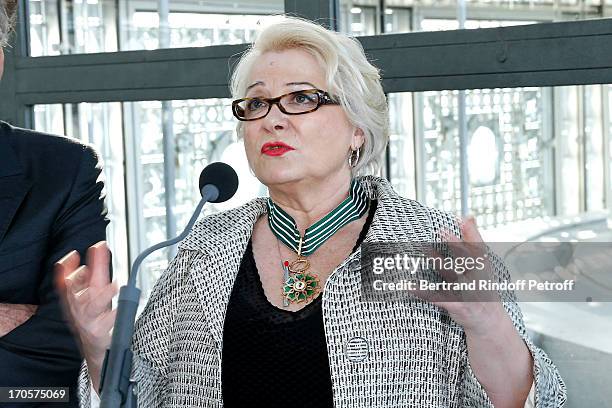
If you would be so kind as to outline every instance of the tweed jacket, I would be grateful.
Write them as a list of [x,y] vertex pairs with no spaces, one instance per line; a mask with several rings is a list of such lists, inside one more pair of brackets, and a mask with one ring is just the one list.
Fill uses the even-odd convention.
[[[441,309],[425,302],[360,302],[360,249],[341,263],[328,278],[323,291],[322,308],[335,408],[381,407],[492,407],[491,402],[470,368],[464,331]],[[256,220],[266,212],[265,198],[258,198],[240,207],[203,218],[180,245],[179,252],[157,283],[146,307],[136,324],[133,340],[134,361],[132,377],[137,383],[138,407],[222,407],[221,369],[224,317],[236,275]],[[368,197],[378,199],[378,207],[364,242],[431,242],[440,240],[439,232],[443,227],[460,235],[457,218],[397,195],[387,180],[367,175],[360,180]],[[565,386],[555,367],[542,350],[536,348],[526,335],[521,313],[516,303],[511,298],[504,300],[504,306],[533,355],[536,408],[560,407],[566,399]],[[89,380],[84,366],[81,393],[83,406],[89,406]],[[500,275],[508,272],[497,259],[493,266]]]

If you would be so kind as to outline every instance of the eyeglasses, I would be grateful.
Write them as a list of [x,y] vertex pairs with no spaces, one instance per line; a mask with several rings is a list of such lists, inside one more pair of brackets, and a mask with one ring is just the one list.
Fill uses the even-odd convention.
[[250,121],[260,119],[266,116],[270,111],[272,106],[276,104],[281,112],[290,115],[297,115],[304,114],[315,111],[322,105],[340,105],[327,92],[316,89],[309,89],[292,92],[275,98],[267,98],[259,97],[238,99],[232,102],[232,110],[234,115],[238,120],[245,121]]

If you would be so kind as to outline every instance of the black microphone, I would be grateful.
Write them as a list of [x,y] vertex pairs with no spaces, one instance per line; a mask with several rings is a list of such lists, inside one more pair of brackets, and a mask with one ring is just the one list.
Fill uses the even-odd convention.
[[107,350],[101,373],[100,387],[101,395],[100,408],[135,407],[137,403],[133,388],[134,384],[130,380],[132,361],[132,353],[130,349],[134,326],[140,295],[140,291],[136,286],[136,278],[138,270],[145,257],[158,249],[172,245],[180,241],[186,237],[195,223],[203,207],[206,202],[220,203],[228,200],[234,195],[238,187],[238,176],[231,166],[221,162],[215,162],[206,166],[199,176],[199,187],[202,198],[183,232],[177,237],[157,244],[143,251],[134,262],[128,280],[128,284],[121,288],[118,301],[116,320],[114,325],[110,349]]
[[218,193],[218,197],[215,199],[210,199],[209,202],[218,203],[224,202],[231,198],[235,193],[238,187],[238,176],[232,167],[222,162],[214,162],[205,167],[205,168],[201,173],[199,179],[199,188],[202,195],[204,195],[204,187],[207,185],[218,186],[222,186],[222,189]]

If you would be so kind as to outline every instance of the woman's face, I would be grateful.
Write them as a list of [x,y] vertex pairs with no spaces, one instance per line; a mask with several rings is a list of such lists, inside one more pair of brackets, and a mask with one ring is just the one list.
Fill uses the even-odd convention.
[[[261,119],[244,122],[244,140],[247,158],[257,178],[268,187],[297,181],[320,182],[343,174],[350,175],[350,169],[347,162],[349,147],[360,147],[363,142],[363,132],[350,124],[344,110],[338,105],[322,105],[316,111],[299,115],[288,115],[280,111],[277,105],[273,105],[267,116]],[[262,97],[273,98],[290,92],[315,88],[327,91],[324,72],[312,55],[300,49],[290,49],[279,52],[269,52],[262,54],[254,65],[250,74],[248,85],[257,84],[247,90],[246,97]],[[276,151],[267,151],[265,144],[273,142],[282,142],[290,147]]]

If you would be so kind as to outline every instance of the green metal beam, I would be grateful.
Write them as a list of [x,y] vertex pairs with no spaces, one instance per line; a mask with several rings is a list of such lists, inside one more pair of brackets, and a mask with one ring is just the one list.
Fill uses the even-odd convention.
[[538,24],[525,26],[424,33],[396,34],[360,38],[367,53],[383,71],[383,85],[387,92],[488,88],[531,86],[551,86],[585,84],[612,83],[612,52],[607,51],[612,43],[612,19],[588,21]]
[[169,49],[74,55],[22,59],[17,62],[17,69],[19,76],[17,83],[17,96],[20,102],[26,104],[119,101],[158,100],[225,97],[229,96],[228,86],[230,67],[238,62],[237,56],[247,48],[246,44],[232,46],[216,46],[197,48]]
[[[382,71],[384,89],[388,92],[532,86],[549,86],[606,83],[612,82],[612,19],[542,24],[524,26],[471,30],[393,34],[359,38],[368,56]],[[17,103],[24,105],[56,103],[151,100],[229,97],[228,83],[231,69],[248,45],[239,45],[75,55],[30,58],[15,56],[14,71],[11,81]]]
[[286,14],[297,16],[318,22],[320,24],[325,26],[330,29],[338,30],[339,8],[339,0],[310,0],[306,1],[302,0],[284,0],[284,9]]

